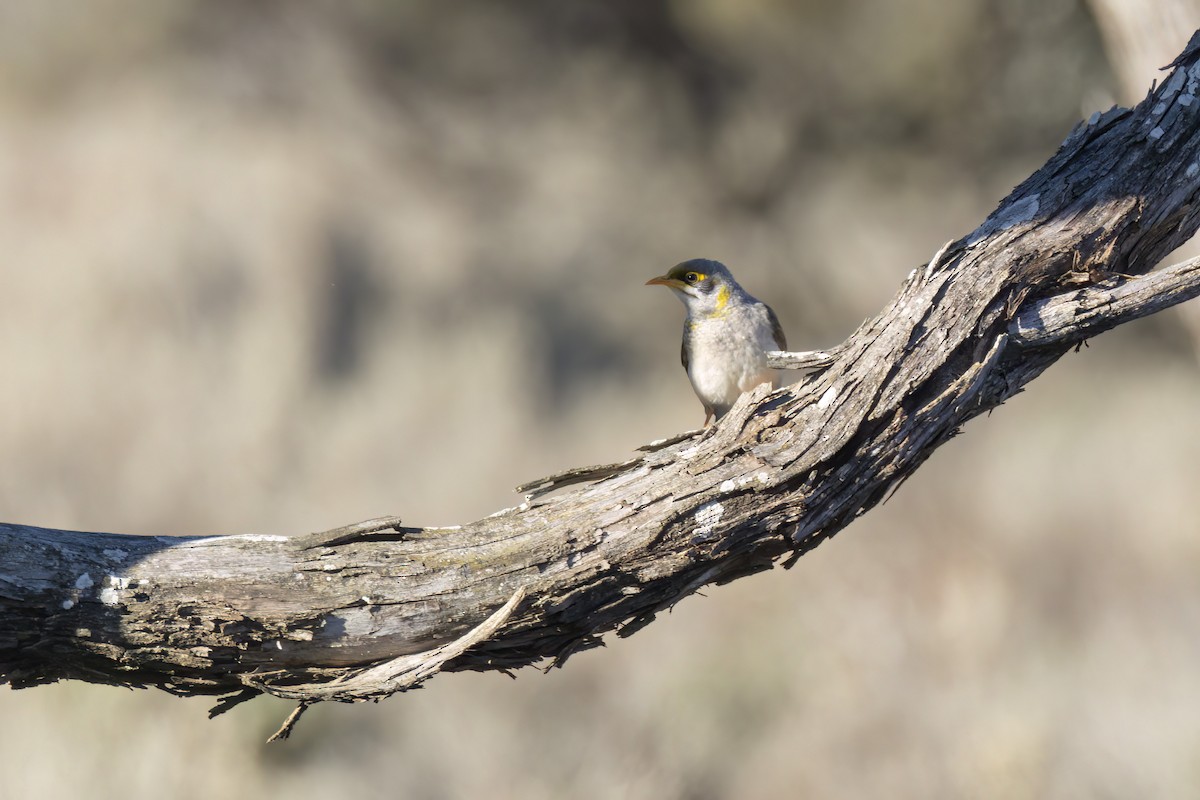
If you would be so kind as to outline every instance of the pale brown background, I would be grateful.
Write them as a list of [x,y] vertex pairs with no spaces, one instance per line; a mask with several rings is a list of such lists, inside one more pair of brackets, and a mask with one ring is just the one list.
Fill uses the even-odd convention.
[[[698,425],[703,415],[677,363],[681,306],[645,280],[688,256],[723,258],[750,290],[775,306],[795,348],[833,345],[886,302],[909,270],[979,222],[1011,186],[1047,159],[1076,120],[1113,103],[1116,85],[1088,9],[1067,0],[717,0],[340,3],[4,0],[0,19],[0,520],[142,534],[301,533],[395,512],[412,524],[454,524],[518,503],[512,485],[566,467],[617,460],[642,442]],[[795,566],[704,592],[629,640],[614,640],[548,675],[450,675],[378,705],[316,707],[288,744],[262,745],[290,706],[260,699],[210,723],[207,702],[79,684],[0,693],[0,796],[551,798],[962,798],[1193,797],[1200,782],[1200,537],[1195,514],[1199,379],[1192,344],[1173,318],[1132,324],[1065,359],[1027,392],[942,449],[897,496]]]

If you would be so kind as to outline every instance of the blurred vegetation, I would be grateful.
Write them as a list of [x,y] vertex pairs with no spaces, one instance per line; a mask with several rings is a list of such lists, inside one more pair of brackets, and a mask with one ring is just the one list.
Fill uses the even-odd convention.
[[[90,3],[0,1],[0,333],[3,520],[145,534],[300,533],[394,512],[413,524],[460,523],[517,502],[509,487],[561,468],[618,459],[640,443],[698,425],[703,415],[677,362],[681,308],[641,282],[689,256],[725,259],[749,289],[775,306],[796,348],[834,344],[887,300],[911,268],[978,223],[1011,186],[1047,159],[1076,120],[1112,103],[1112,81],[1088,9],[1071,0],[859,0],[710,0],[498,3],[95,0]],[[553,674],[441,676],[426,689],[375,706],[315,708],[288,744],[260,745],[289,709],[263,699],[209,723],[203,702],[75,685],[0,694],[0,796],[56,797],[115,791],[176,797],[735,797],[1190,797],[1200,775],[1198,533],[1189,502],[1197,454],[1196,375],[1186,340],[1168,323],[1152,320],[1106,336],[1052,370],[1027,394],[947,446],[894,499],[789,571],[758,576],[689,600],[638,636],[580,656]]]

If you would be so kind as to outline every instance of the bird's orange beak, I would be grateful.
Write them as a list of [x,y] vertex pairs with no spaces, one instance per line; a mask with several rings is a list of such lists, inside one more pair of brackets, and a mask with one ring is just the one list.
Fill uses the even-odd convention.
[[662,285],[670,287],[678,287],[684,285],[681,283],[683,282],[665,275],[652,278],[647,281],[645,285]]

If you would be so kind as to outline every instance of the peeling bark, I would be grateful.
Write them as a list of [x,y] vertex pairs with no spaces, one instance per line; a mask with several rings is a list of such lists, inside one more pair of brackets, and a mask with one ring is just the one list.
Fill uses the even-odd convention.
[[458,528],[406,528],[394,517],[301,536],[139,537],[0,524],[0,680],[19,688],[64,679],[160,688],[179,694],[230,695],[217,711],[261,692],[309,702],[373,700],[416,685],[442,670],[514,668],[537,663],[555,665],[612,631],[627,636],[696,589],[792,562],[878,503],[968,420],[1001,404],[1083,339],[1200,293],[1200,268],[1195,261],[1145,274],[1196,230],[1200,187],[1200,38],[1195,36],[1163,84],[1134,109],[1115,108],[1077,126],[1047,163],[1011,193],[981,226],[908,275],[892,303],[829,353],[773,354],[776,363],[820,368],[790,388],[749,392],[716,426],[648,446],[625,463],[576,470],[526,485],[527,502]]

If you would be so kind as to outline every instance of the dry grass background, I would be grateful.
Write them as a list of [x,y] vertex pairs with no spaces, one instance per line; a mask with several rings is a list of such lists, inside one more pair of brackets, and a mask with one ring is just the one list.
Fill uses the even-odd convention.
[[[47,526],[151,534],[298,533],[395,512],[413,524],[461,523],[515,502],[511,485],[564,467],[615,460],[640,443],[696,425],[703,416],[676,361],[681,308],[641,282],[687,256],[720,257],[779,312],[794,347],[832,345],[889,298],[907,271],[980,221],[1004,193],[1051,153],[1076,119],[1110,102],[1112,84],[1091,19],[1074,1],[624,0],[612,3],[258,2],[151,0],[4,2],[0,2],[0,448],[0,519]],[[288,744],[262,745],[289,706],[261,699],[210,723],[204,701],[73,684],[0,694],[0,796],[658,798],[888,797],[1068,798],[1193,797],[1200,782],[1200,544],[1193,497],[1200,444],[1195,356],[1170,319],[1152,319],[1102,337],[944,448],[891,500],[795,566],[704,592],[633,638],[579,656],[551,675],[450,675],[378,705],[314,708]]]

